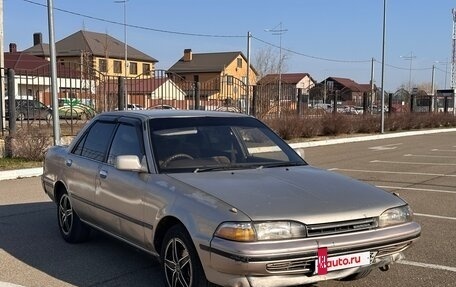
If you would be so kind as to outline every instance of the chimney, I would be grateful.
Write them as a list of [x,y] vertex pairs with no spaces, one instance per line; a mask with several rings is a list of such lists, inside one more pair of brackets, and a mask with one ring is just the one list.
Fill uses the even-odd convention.
[[16,53],[17,51],[17,45],[14,43],[10,43],[9,46],[9,52],[12,53]]
[[190,49],[185,49],[184,52],[184,62],[188,62],[192,61],[192,50]]
[[33,36],[33,45],[35,46],[41,44],[42,44],[42,33],[34,33]]

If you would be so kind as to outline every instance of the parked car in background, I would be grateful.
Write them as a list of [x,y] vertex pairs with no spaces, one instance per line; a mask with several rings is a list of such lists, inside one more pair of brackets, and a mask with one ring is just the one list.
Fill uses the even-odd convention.
[[93,118],[96,114],[95,110],[91,106],[83,104],[80,101],[69,99],[62,98],[58,100],[59,112],[59,118],[64,119],[70,120],[74,119],[79,120],[87,120]]
[[150,109],[164,109],[171,110],[175,110],[178,109],[170,105],[162,104],[160,105],[158,105],[147,108]]
[[[42,103],[36,100],[30,99],[25,99],[19,98],[21,99],[15,99],[15,104],[16,108],[15,112],[16,120],[22,121],[25,120],[43,120],[50,121],[52,118],[52,110]],[[7,98],[5,101],[5,114],[6,118],[9,118],[9,101]]]
[[308,284],[325,280],[354,280],[367,276],[375,267],[387,271],[390,264],[403,258],[403,252],[420,236],[421,228],[413,219],[413,213],[409,205],[397,195],[347,177],[310,166],[297,152],[258,119],[243,114],[226,112],[165,110],[103,112],[82,129],[69,146],[54,146],[48,150],[44,162],[42,180],[44,190],[56,204],[56,214],[61,236],[69,243],[81,242],[88,239],[92,228],[102,231],[160,258],[165,286],[205,286],[209,282],[224,286],[286,286]]
[[144,108],[144,107],[138,104],[127,104],[127,110],[143,110]]

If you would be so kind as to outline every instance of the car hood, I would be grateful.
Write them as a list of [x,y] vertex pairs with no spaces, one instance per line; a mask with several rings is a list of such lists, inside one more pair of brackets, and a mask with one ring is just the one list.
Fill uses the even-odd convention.
[[386,209],[406,204],[403,200],[396,196],[373,186],[335,173],[307,166],[298,166],[300,167],[273,168],[195,173],[184,173],[168,174],[172,177],[184,183],[192,186],[221,200],[243,212],[253,220],[287,219],[300,221],[307,224],[358,219],[378,216]]

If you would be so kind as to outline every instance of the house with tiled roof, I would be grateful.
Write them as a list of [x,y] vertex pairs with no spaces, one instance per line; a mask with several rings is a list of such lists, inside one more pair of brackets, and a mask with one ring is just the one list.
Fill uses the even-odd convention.
[[[125,81],[125,86],[129,94],[130,102],[136,104],[143,106],[145,108],[151,108],[163,105],[175,108],[184,109],[189,109],[192,103],[187,99],[186,94],[174,81],[166,77],[144,77],[142,78],[130,78]],[[110,81],[109,86],[104,87],[114,96],[116,96],[118,92],[118,83],[114,81]]]
[[[252,66],[248,67],[247,59],[241,51],[229,52],[199,53],[193,53],[191,49],[185,49],[184,54],[179,60],[168,69],[169,73],[179,76],[182,79],[189,82],[199,83],[200,87],[200,94],[203,99],[214,100],[225,100],[232,99],[237,100],[247,95],[247,91],[246,84],[253,85],[256,83],[258,73]],[[247,82],[247,74],[249,78]]]
[[268,74],[258,81],[257,85],[278,85],[279,79],[282,84],[291,86],[297,89],[301,89],[303,94],[308,94],[308,91],[313,87],[314,87],[317,82],[307,73],[285,73],[281,74]]
[[[22,97],[26,96],[31,97],[46,104],[50,104],[50,92],[51,86],[50,81],[51,71],[50,62],[42,58],[17,50],[16,44],[12,43],[9,46],[9,52],[4,52],[4,59],[5,69],[10,69],[14,70],[15,97]],[[83,87],[94,85],[94,83],[81,78],[80,71],[73,69],[57,66],[57,89],[59,93],[64,93],[68,89],[77,89],[80,91],[84,89]]]
[[[337,96],[337,101],[342,103],[344,105],[351,105],[362,106],[364,103],[364,99],[370,102],[372,99],[371,95],[372,93],[372,88],[371,84],[360,84],[351,79],[347,78],[337,77],[329,77],[319,83],[310,93],[312,98],[317,98],[327,103],[333,100],[334,96]],[[377,87],[374,84],[374,96],[377,91]]]
[[[127,45],[127,71],[125,71],[125,43],[107,34],[81,30],[63,39],[56,42],[56,57],[60,65],[68,65],[68,63],[79,63],[107,76],[122,76],[133,77],[143,74],[147,74],[155,70],[155,66],[158,60],[142,52],[131,46]],[[44,58],[49,58],[49,46],[42,42],[41,33],[35,33],[33,37],[35,45],[23,51],[29,54]]]

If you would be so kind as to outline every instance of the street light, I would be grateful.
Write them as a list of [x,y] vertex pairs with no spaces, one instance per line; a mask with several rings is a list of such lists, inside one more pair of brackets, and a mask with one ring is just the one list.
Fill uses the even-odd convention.
[[383,0],[383,14],[382,35],[382,65],[381,72],[381,134],[385,133],[384,132],[385,115],[384,114],[384,102],[385,98],[384,91],[385,66],[385,60],[386,30],[386,16],[387,0]]
[[127,109],[128,102],[127,79],[128,60],[128,56],[127,35],[127,14],[126,3],[130,0],[117,0],[113,2],[116,3],[122,3],[123,5],[124,29],[124,57],[125,67],[124,76],[125,80],[124,93],[124,109]]
[[414,58],[416,58],[416,55],[415,57],[411,51],[409,56],[399,56],[405,60],[409,60],[410,61],[409,72],[409,80],[408,89],[411,94],[412,89],[411,86],[411,81],[412,67],[412,63]]
[[278,74],[279,77],[278,82],[278,115],[280,118],[281,112],[281,85],[282,79],[281,81],[282,73],[282,35],[289,30],[283,29],[282,22],[280,22],[277,26],[271,29],[265,29],[266,32],[271,32],[273,36],[274,35],[279,35],[279,53]]

